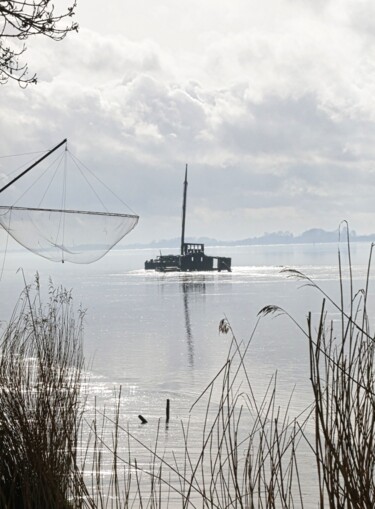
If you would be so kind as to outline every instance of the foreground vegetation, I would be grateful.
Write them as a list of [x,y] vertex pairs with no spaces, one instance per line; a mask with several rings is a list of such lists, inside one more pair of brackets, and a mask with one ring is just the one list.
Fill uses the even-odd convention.
[[[370,330],[368,307],[370,272],[372,249],[371,245],[367,278],[364,288],[355,291],[348,246],[348,278],[339,257],[340,300],[335,302],[307,276],[295,270],[287,270],[287,276],[296,277],[322,293],[322,307],[317,321],[308,315],[306,327],[296,324],[309,343],[310,372],[312,403],[303,415],[292,419],[288,408],[281,410],[277,405],[276,377],[272,378],[261,401],[255,396],[245,360],[253,338],[246,343],[239,342],[225,318],[220,324],[220,332],[232,337],[227,359],[219,372],[194,405],[206,404],[206,420],[202,423],[200,448],[198,452],[190,447],[188,423],[181,423],[182,454],[159,452],[158,433],[153,448],[140,443],[127,427],[122,427],[120,405],[112,418],[98,409],[89,421],[85,415],[84,373],[85,369],[82,351],[82,311],[74,312],[70,292],[50,286],[47,305],[42,304],[38,278],[33,288],[26,286],[2,339],[0,362],[0,506],[6,508],[125,508],[129,507],[284,508],[303,507],[308,503],[314,507],[353,508],[375,507],[374,471],[375,463],[375,394],[374,337]],[[312,481],[301,474],[301,449],[312,457],[310,469],[316,476],[316,500],[306,500],[304,484]],[[139,466],[132,452],[142,446],[150,459],[147,468]],[[266,306],[260,313],[259,320],[270,314],[288,313],[276,306]],[[334,309],[341,319],[333,322],[329,316]],[[105,438],[104,429],[111,429],[110,443]]]

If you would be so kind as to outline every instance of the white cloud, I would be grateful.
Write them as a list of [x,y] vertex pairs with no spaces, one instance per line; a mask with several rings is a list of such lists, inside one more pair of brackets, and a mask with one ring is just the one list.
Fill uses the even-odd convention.
[[3,87],[0,99],[0,154],[50,147],[66,136],[75,152],[118,189],[124,189],[124,198],[142,215],[142,227],[131,235],[145,243],[153,238],[178,236],[182,178],[185,161],[190,164],[189,229],[191,234],[231,238],[238,238],[273,230],[299,230],[315,226],[334,228],[344,216],[356,230],[375,231],[375,222],[371,223],[374,149],[375,87],[374,71],[375,51],[370,2],[353,0],[321,2],[269,1],[261,5],[253,1],[191,1],[183,6],[169,0],[156,4],[143,0],[124,12],[125,6],[117,1],[110,5],[119,12],[101,23],[102,12],[88,14],[83,0],[80,34],[71,35],[61,44],[34,40],[30,47],[29,64],[39,73],[40,83],[24,91],[10,85]]

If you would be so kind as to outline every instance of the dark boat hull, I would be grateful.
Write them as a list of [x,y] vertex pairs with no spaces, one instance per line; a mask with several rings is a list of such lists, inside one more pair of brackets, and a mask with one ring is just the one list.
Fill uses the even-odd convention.
[[154,259],[148,260],[145,263],[145,270],[155,270],[161,272],[171,272],[175,271],[184,272],[207,271],[218,271],[216,272],[226,271],[231,272],[231,258],[209,256],[202,252],[198,252],[194,253],[189,253],[182,255],[161,255]]

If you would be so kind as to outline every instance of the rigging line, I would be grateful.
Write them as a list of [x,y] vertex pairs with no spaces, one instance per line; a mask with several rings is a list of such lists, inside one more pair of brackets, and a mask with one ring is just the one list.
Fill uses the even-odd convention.
[[[14,157],[29,155],[34,155],[47,154],[51,151],[48,149],[49,150],[38,151],[19,154],[0,156],[0,159],[4,159]],[[7,177],[9,177],[18,172],[25,167],[27,167],[35,161],[35,160],[34,156],[33,158],[23,162],[19,167],[15,169],[10,171],[7,175]]]
[[[107,208],[94,188],[85,175],[82,170],[79,166],[74,158],[72,157],[72,159],[77,168],[81,175],[84,179],[93,192],[104,209],[108,214],[109,212]],[[73,155],[69,152],[70,156],[72,156]]]
[[[67,214],[78,214],[94,216],[108,216],[130,218],[138,218],[138,215],[125,214],[121,213],[102,212],[98,212],[77,210],[67,210],[63,211],[62,209],[43,208],[23,207],[16,206],[12,207],[6,206],[0,206],[0,215],[5,215],[10,209],[14,210],[31,211],[39,211],[56,213],[59,212],[64,212]],[[3,214],[1,214],[2,209],[3,210],[7,211]]]
[[[66,187],[67,177],[67,143],[65,146],[64,156],[64,160],[63,189],[63,208],[65,211],[66,207],[66,191],[67,185]],[[64,252],[63,248],[65,239],[65,213],[63,213],[62,216],[63,225],[62,226],[62,244],[61,242],[62,263],[64,263]]]
[[62,253],[62,262],[64,263],[63,247],[64,239],[64,223],[65,225],[64,216],[65,205],[66,185],[66,149],[63,154],[64,158],[64,166],[62,190],[61,203],[61,211],[59,217],[59,222],[56,234],[55,240],[55,244],[58,245],[58,240],[60,233],[61,229],[62,231],[61,249]]
[[[14,174],[17,174],[25,167],[29,166],[35,159],[34,157],[33,159],[29,159],[13,170],[6,174],[6,177],[8,177],[8,181]],[[40,154],[40,152],[36,152],[36,154]],[[3,156],[6,157],[12,157],[10,156]],[[43,152],[46,153],[46,151]]]
[[10,158],[15,157],[29,155],[41,154],[49,152],[47,151],[49,150],[45,150],[41,151],[31,152],[26,153],[16,154],[6,155],[0,156],[0,159]]
[[56,176],[61,164],[62,160],[62,155],[60,161],[58,161],[58,163],[50,181],[41,199],[38,204],[37,208],[40,208],[45,197]]
[[0,281],[2,281],[5,265],[8,249],[9,236],[8,232],[10,228],[11,216],[11,212],[9,215],[8,231],[4,229],[4,231],[6,235],[6,241],[3,259],[0,276]]
[[93,171],[88,168],[88,167],[69,151],[68,151],[73,160],[77,160],[92,176],[94,178],[104,187],[114,196],[124,205],[134,214],[136,215],[136,212],[125,202],[110,188],[96,175],[95,175]]
[[36,185],[36,184],[50,169],[56,162],[60,157],[61,159],[61,155],[60,155],[56,157],[46,169],[44,172],[42,172],[40,176],[36,179],[34,181],[21,195],[13,204],[14,205],[20,201],[29,191],[32,187]]
[[14,178],[4,186],[0,189],[0,193],[1,193],[11,186],[17,181],[29,172],[36,166],[38,165],[54,152],[60,147],[68,140],[65,139],[48,152],[41,157],[39,158],[35,161],[23,171]]

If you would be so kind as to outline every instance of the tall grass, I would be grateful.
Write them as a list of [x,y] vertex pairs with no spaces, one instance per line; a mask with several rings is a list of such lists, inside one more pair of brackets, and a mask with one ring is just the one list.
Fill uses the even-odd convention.
[[[356,290],[348,244],[346,268],[339,254],[338,275],[340,295],[337,303],[305,274],[295,270],[286,271],[288,276],[296,277],[322,294],[322,306],[317,320],[309,313],[306,325],[296,324],[309,345],[311,403],[303,414],[291,418],[288,404],[283,410],[277,403],[277,377],[272,377],[262,396],[255,394],[246,361],[257,327],[247,342],[238,341],[226,319],[219,324],[220,332],[231,337],[228,355],[222,367],[191,408],[191,414],[200,406],[205,408],[199,449],[191,439],[189,422],[181,422],[181,449],[173,451],[162,448],[159,426],[152,447],[142,443],[123,420],[120,390],[114,414],[96,408],[90,421],[84,415],[84,396],[81,391],[84,364],[82,352],[82,311],[75,317],[69,292],[51,287],[47,306],[42,306],[38,278],[36,282],[36,295],[32,300],[30,288],[26,287],[2,340],[0,366],[0,506],[12,508],[77,507],[104,508],[247,508],[303,508],[308,501],[304,499],[305,485],[311,481],[302,475],[300,450],[309,448],[311,459],[310,471],[316,475],[316,507],[353,508],[375,507],[374,473],[375,463],[375,389],[374,340],[368,315],[370,272],[373,246],[370,250],[368,272],[364,287]],[[288,313],[277,306],[270,305],[261,310],[259,321],[271,313]],[[332,310],[339,314],[340,320],[332,321]],[[142,450],[142,463],[136,457]],[[144,454],[149,461],[145,467]]]
[[[320,484],[320,507],[347,507],[354,508],[375,507],[375,487],[374,483],[375,465],[375,344],[368,314],[368,305],[370,274],[373,244],[370,251],[367,276],[365,287],[358,291],[354,291],[350,265],[349,289],[347,289],[348,305],[344,307],[345,297],[343,284],[341,284],[341,297],[339,306],[328,297],[324,295],[318,328],[313,332],[311,315],[308,316],[308,333],[310,349],[310,373],[315,405],[315,416],[316,428],[314,449]],[[340,311],[340,324],[337,331],[327,319],[326,299]],[[340,261],[340,282],[342,283],[342,266]]]
[[39,279],[37,275],[36,280],[36,294],[32,294],[29,285],[25,287],[2,338],[0,358],[0,507],[25,509],[51,507],[74,507],[81,496],[79,477],[77,466],[77,446],[82,414],[80,395],[83,360],[81,335],[82,331],[82,313],[76,319],[73,311],[71,294],[65,290],[50,286],[48,304],[44,307],[40,296]]
[[[233,335],[227,360],[215,378],[206,388],[191,410],[205,398],[206,411],[201,431],[201,442],[197,451],[196,437],[191,445],[188,423],[181,422],[182,454],[165,451],[159,452],[158,433],[153,448],[142,443],[120,421],[118,411],[115,419],[105,416],[107,424],[111,423],[116,431],[116,445],[118,433],[125,437],[128,448],[127,457],[122,457],[116,446],[111,449],[113,462],[112,475],[107,481],[101,477],[98,483],[98,460],[108,447],[101,438],[95,443],[92,469],[98,507],[102,507],[113,499],[112,507],[131,507],[134,502],[137,507],[166,507],[168,502],[171,507],[183,507],[224,508],[228,507],[249,508],[303,507],[303,503],[297,468],[296,450],[303,426],[288,418],[288,408],[283,412],[276,406],[276,377],[271,380],[262,399],[258,401],[254,394],[244,360],[252,339],[246,344],[239,344]],[[140,469],[131,452],[135,445],[149,454],[149,467]],[[225,321],[221,323],[221,330],[231,334],[230,325]],[[97,441],[100,434],[97,429],[93,427],[93,435]],[[124,497],[120,502],[118,492],[124,492]],[[116,482],[112,482],[114,477],[117,472]]]
[[[333,299],[309,277],[296,270],[286,271],[289,276],[297,278],[305,284],[320,292],[322,296],[322,304],[318,320],[313,321],[312,313],[308,313],[306,329],[299,328],[307,339],[309,346],[310,376],[313,400],[315,431],[313,444],[309,440],[309,445],[314,454],[318,479],[318,493],[319,507],[340,508],[375,508],[375,338],[371,328],[371,321],[368,313],[370,292],[370,277],[373,251],[374,245],[371,245],[368,260],[367,275],[363,287],[355,288],[353,276],[349,241],[347,238],[347,266],[342,261],[342,251],[338,252],[338,267],[339,297],[338,302]],[[286,312],[276,306],[267,306],[262,314]],[[339,319],[332,320],[332,310]]]

